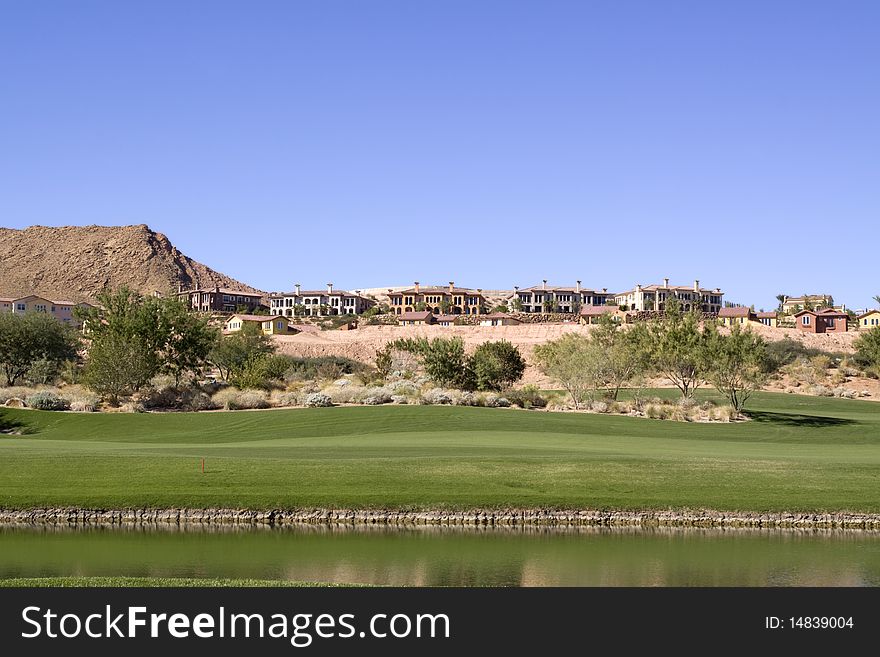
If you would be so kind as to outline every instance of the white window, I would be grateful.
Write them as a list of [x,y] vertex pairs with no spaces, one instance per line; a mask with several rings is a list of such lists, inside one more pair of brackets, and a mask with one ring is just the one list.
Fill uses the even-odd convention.
[[802,324],[806,326],[809,325],[810,325],[810,317],[808,316],[804,316],[802,319]]

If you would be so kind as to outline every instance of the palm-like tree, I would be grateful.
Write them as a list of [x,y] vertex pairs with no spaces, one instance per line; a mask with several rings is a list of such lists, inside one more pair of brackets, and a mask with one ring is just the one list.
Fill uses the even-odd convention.
[[875,295],[873,298],[873,299],[878,305],[879,308],[880,306],[880,295]]
[[777,307],[781,310],[785,301],[787,297],[787,295],[783,294],[779,294],[775,296],[779,303]]

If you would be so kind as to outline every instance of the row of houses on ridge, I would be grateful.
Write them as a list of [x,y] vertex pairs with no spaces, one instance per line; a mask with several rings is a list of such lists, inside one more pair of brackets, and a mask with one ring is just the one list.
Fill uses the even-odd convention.
[[36,295],[28,295],[21,297],[0,297],[0,312],[9,312],[15,314],[23,314],[31,312],[48,313],[63,323],[78,327],[81,323],[76,319],[74,311],[77,307],[84,308],[92,307],[90,303],[62,300],[52,300]]

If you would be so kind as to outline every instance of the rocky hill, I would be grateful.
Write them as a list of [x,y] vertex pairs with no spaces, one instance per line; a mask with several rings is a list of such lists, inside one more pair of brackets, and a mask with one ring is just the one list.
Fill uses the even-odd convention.
[[93,301],[97,292],[106,287],[116,288],[124,284],[144,294],[176,292],[179,284],[186,288],[218,286],[257,292],[261,292],[185,256],[163,234],[152,231],[147,225],[127,226],[76,226],[54,227],[32,226],[22,230],[0,228],[0,296],[15,296],[36,293],[50,298],[77,301]]

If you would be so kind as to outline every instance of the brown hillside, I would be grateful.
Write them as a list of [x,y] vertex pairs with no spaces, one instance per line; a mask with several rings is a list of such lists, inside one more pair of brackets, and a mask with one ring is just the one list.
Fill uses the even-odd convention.
[[127,226],[77,226],[55,227],[32,226],[22,230],[0,228],[0,295],[12,296],[36,293],[52,298],[79,301],[93,301],[97,292],[106,287],[116,288],[124,284],[144,294],[177,291],[178,283],[186,288],[218,286],[260,292],[251,286],[246,285],[191,259],[174,247],[165,235],[151,231],[147,225]]

